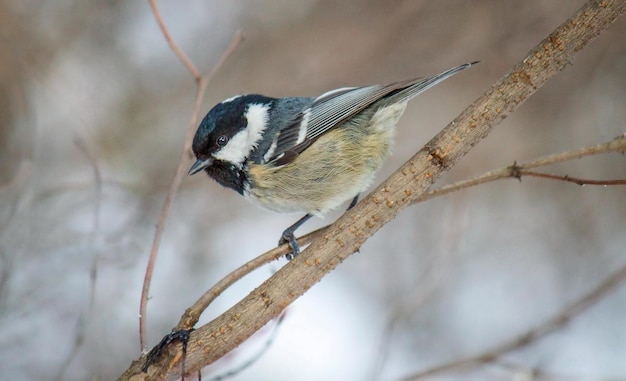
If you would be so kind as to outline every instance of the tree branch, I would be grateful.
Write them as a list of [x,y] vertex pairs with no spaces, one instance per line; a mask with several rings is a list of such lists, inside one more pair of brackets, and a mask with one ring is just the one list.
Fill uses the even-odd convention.
[[[520,163],[490,171],[471,179],[461,181],[428,191],[414,200],[413,204],[427,201],[431,199],[474,186],[506,178],[520,178],[530,173],[529,169],[594,155],[626,151],[626,137],[620,136],[611,141],[591,146],[584,147],[577,150],[550,155],[531,161]],[[201,315],[214,299],[234,283],[253,271],[270,262],[279,259],[291,251],[287,243],[266,252],[244,264],[230,273],[205,292],[192,306],[185,311],[178,324],[173,330],[188,330],[194,327]],[[619,180],[605,181],[576,179],[571,177],[547,175],[542,177],[550,179],[562,180],[566,178],[578,184],[624,185],[626,180]],[[331,225],[327,225],[297,239],[298,245],[303,247],[309,244],[317,237],[322,235]]]
[[149,4],[153,13],[155,19],[165,39],[170,47],[194,78],[196,82],[200,82],[202,77],[199,72],[193,64],[182,50],[171,36],[161,16],[157,6],[155,0],[149,0]]
[[[464,180],[435,189],[427,191],[414,200],[413,203],[423,202],[432,198],[444,195],[473,186],[482,184],[505,178],[520,178],[524,176],[530,176],[531,172],[530,169],[593,155],[616,152],[626,152],[626,137],[620,136],[611,141],[591,146],[584,147],[574,151],[569,151],[550,155],[531,161],[523,163],[516,163],[510,166],[489,171],[472,179]],[[615,180],[605,181],[574,179],[578,181],[570,181],[581,185],[585,183],[592,184],[598,183],[604,185],[620,185],[624,184],[624,180]],[[544,178],[563,180],[564,178],[575,179],[567,176],[540,176]]]
[[165,38],[174,52],[185,65],[198,84],[196,94],[183,149],[175,174],[160,212],[146,268],[140,301],[139,316],[139,330],[140,346],[142,353],[146,353],[146,342],[147,306],[151,281],[162,236],[169,211],[170,206],[180,186],[189,164],[189,152],[197,123],[201,103],[204,97],[207,85],[210,80],[242,40],[242,31],[237,31],[228,47],[207,75],[199,75],[197,70],[178,46],[172,38],[164,24],[154,0],[148,0],[156,20]]
[[[243,342],[361,246],[365,241],[406,207],[411,204],[475,145],[489,134],[492,128],[509,115],[526,99],[570,62],[573,56],[610,25],[623,12],[626,5],[623,0],[593,0],[588,2],[537,46],[505,76],[495,84],[414,156],[358,205],[344,214],[320,237],[314,240],[310,246],[233,307],[212,321],[191,333],[186,360],[187,371],[193,372],[217,360]],[[180,376],[180,345],[172,345],[165,350],[160,359],[145,373],[141,373],[144,357],[135,360],[120,379],[174,379]]]

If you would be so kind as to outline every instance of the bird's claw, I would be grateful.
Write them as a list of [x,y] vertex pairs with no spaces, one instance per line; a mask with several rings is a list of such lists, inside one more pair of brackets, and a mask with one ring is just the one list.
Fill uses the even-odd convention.
[[190,335],[190,333],[195,330],[193,328],[188,330],[182,330],[174,331],[170,333],[163,338],[160,343],[155,346],[148,354],[146,357],[146,361],[142,369],[144,373],[147,372],[148,367],[159,357],[162,351],[167,345],[176,340],[181,341],[183,348],[183,354],[186,354],[186,350]]
[[284,256],[289,260],[291,260],[294,258],[300,253],[300,249],[297,243],[294,233],[289,231],[284,231],[279,241],[279,246],[287,243],[292,251],[288,253]]

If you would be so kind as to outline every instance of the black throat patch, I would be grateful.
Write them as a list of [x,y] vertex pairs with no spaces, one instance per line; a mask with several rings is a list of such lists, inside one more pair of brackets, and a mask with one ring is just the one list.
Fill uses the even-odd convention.
[[208,175],[221,185],[225,187],[230,188],[236,191],[240,194],[243,195],[245,183],[248,181],[247,176],[244,170],[237,167],[233,164],[221,161],[215,161],[212,165],[206,168],[205,171]]

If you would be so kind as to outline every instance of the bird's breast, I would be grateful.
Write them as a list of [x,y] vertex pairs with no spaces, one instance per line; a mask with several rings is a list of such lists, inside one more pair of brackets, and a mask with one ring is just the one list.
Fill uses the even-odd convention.
[[289,164],[277,167],[264,164],[249,164],[248,171],[249,183],[243,194],[252,201],[268,209],[282,213],[308,213],[319,215],[336,208],[365,190],[372,183],[376,171],[390,152],[393,141],[393,128],[366,128],[348,123],[323,135]]

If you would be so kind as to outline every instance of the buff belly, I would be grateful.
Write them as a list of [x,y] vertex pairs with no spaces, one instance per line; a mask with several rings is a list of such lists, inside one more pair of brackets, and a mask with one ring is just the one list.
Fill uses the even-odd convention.
[[362,115],[323,135],[304,151],[291,163],[278,167],[250,164],[248,170],[250,185],[244,194],[251,201],[271,210],[282,213],[310,213],[318,216],[338,207],[344,202],[351,199],[368,188],[371,184],[377,171],[391,151],[393,143],[395,125],[405,108],[406,103],[393,105],[379,110],[371,116]]

